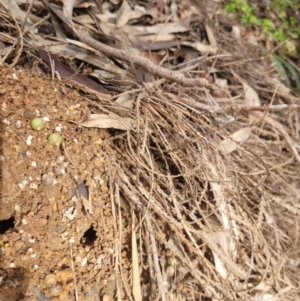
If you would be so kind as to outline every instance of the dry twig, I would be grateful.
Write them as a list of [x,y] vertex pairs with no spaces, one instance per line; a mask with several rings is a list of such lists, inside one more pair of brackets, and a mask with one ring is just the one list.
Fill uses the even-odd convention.
[[266,121],[281,133],[291,149],[293,154],[300,165],[300,157],[294,143],[290,137],[288,133],[284,128],[282,124],[270,117],[260,112],[251,111],[250,113],[254,116]]
[[[113,60],[104,66],[101,60],[104,55],[132,65],[140,66],[152,74],[162,77],[154,94],[147,86],[134,90],[127,89],[126,93],[132,101],[133,107],[122,109],[114,101],[120,94],[109,99],[90,100],[90,105],[95,111],[107,114],[114,113],[125,119],[130,118],[136,121],[136,126],[126,132],[112,138],[118,147],[118,155],[122,162],[121,166],[112,159],[110,173],[111,205],[115,232],[120,234],[115,246],[115,278],[117,282],[116,294],[119,301],[126,291],[127,299],[133,300],[124,269],[121,265],[123,242],[126,237],[121,211],[126,208],[123,199],[127,200],[137,216],[145,216],[139,221],[147,231],[140,236],[140,254],[133,254],[133,258],[140,258],[141,265],[135,265],[134,279],[138,282],[139,267],[151,280],[150,294],[161,295],[164,300],[177,299],[200,300],[204,294],[209,299],[226,300],[295,300],[300,281],[299,274],[294,272],[297,267],[290,262],[299,260],[298,234],[290,233],[291,223],[299,224],[297,192],[299,166],[291,163],[289,152],[277,152],[279,131],[283,136],[299,164],[300,158],[292,139],[282,124],[286,124],[285,116],[277,115],[278,121],[261,112],[294,111],[289,115],[288,126],[298,131],[299,109],[296,98],[289,94],[283,86],[276,84],[254,59],[241,60],[235,53],[248,53],[242,44],[236,42],[228,32],[219,28],[219,41],[223,51],[212,64],[212,58],[198,55],[192,66],[188,60],[181,66],[171,63],[170,70],[158,66],[146,59],[106,45],[97,41],[82,26],[70,26],[83,43],[70,42],[67,46],[75,47],[89,56],[94,49],[94,61],[86,60],[91,68],[102,68],[101,76],[107,73],[106,67],[113,67]],[[184,67],[198,76],[200,62],[206,60],[208,76],[227,80],[226,95],[236,95],[229,99],[214,99],[206,88],[212,88],[205,79],[184,77],[186,73],[170,71]],[[259,133],[254,131],[241,143],[229,139],[235,146],[234,150],[225,156],[220,151],[221,140],[249,126],[248,113],[267,122],[277,131],[263,125]],[[176,255],[178,275],[172,279],[172,290],[164,286],[158,254],[168,248]],[[267,106],[246,106],[243,88],[231,75],[247,79],[247,83]],[[9,25],[1,36],[8,40],[11,32],[22,35],[22,30],[13,18],[15,31]],[[226,113],[234,115],[224,128],[220,129],[214,121],[227,119]],[[72,55],[58,52],[57,57],[73,59]],[[28,42],[33,49],[35,44],[26,39],[24,45],[30,54]],[[31,35],[30,28],[26,27],[21,39]],[[72,22],[72,10],[68,10],[67,22]],[[53,43],[43,36],[46,45]],[[180,287],[192,294],[182,293]],[[54,12],[59,12],[59,6],[55,6]],[[283,256],[286,264],[280,266]],[[123,72],[115,76],[122,79]],[[273,100],[283,104],[273,105]],[[91,91],[83,90],[91,96]],[[183,50],[177,47],[178,54]],[[135,84],[141,84],[137,78]],[[268,139],[261,139],[260,134]],[[133,249],[138,250],[133,242]],[[113,70],[122,68],[108,68]]]
[[166,69],[157,65],[153,63],[149,60],[139,56],[131,55],[129,56],[127,52],[122,50],[117,49],[106,45],[92,38],[90,34],[84,29],[80,26],[74,26],[74,30],[81,41],[89,46],[102,53],[109,57],[116,58],[129,63],[133,63],[143,68],[152,74],[162,77],[175,82],[184,86],[191,86],[189,87],[198,86],[202,86],[209,87],[211,86],[207,80],[203,78],[189,78],[185,77],[182,73]]

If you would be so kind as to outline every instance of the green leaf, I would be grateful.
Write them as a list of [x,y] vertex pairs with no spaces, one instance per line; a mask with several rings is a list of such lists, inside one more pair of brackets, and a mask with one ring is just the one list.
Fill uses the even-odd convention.
[[257,24],[258,22],[258,20],[256,16],[253,15],[249,17],[248,20],[250,24]]
[[274,58],[273,58],[278,71],[282,77],[285,82],[285,84],[289,87],[291,87],[291,82],[284,67],[282,63],[280,62],[283,60],[278,57],[274,56]]
[[272,27],[273,29],[274,25],[272,21],[268,19],[260,19],[259,22],[259,24],[263,27],[264,31],[269,31]]
[[235,13],[236,15],[237,11],[237,6],[235,2],[233,2],[229,3],[229,4],[225,6],[225,11],[229,13]]
[[247,14],[252,14],[254,10],[253,8],[246,3],[243,3],[241,6],[241,10]]
[[289,33],[292,38],[296,40],[300,38],[300,33],[297,31],[292,31]]
[[278,14],[281,19],[285,19],[286,17],[286,12],[284,11],[280,11],[282,12],[278,12],[280,13]]
[[291,65],[287,60],[283,60],[283,64],[291,75],[293,79],[295,82],[296,88],[299,89],[300,87],[300,80],[298,72],[297,72],[293,66],[291,66]]
[[273,34],[276,39],[280,41],[282,41],[286,40],[286,37],[284,33],[283,32],[282,28],[281,28],[277,30],[273,33]]
[[296,23],[296,19],[294,17],[290,17],[289,20],[290,25],[295,25]]

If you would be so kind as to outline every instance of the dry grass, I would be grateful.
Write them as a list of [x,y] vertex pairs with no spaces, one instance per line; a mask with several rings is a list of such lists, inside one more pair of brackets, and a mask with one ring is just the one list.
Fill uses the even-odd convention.
[[[258,93],[261,105],[299,104],[299,100],[276,79],[276,72],[271,70],[267,59],[256,54],[252,57],[243,43],[236,43],[230,33],[219,27],[218,42],[221,46],[220,54],[204,58],[209,70],[214,70],[211,75],[227,79],[228,83],[224,89],[226,96],[212,98],[211,92],[220,88],[213,82],[206,86],[185,87],[170,80],[159,80],[153,84],[145,84],[137,75],[134,79],[136,87],[122,93],[129,95],[134,102],[133,109],[123,108],[113,101],[120,95],[107,99],[97,97],[97,93],[90,93],[92,111],[99,113],[111,112],[135,119],[135,126],[126,132],[114,132],[111,139],[119,153],[118,157],[112,159],[110,188],[116,227],[119,238],[117,245],[116,274],[122,278],[123,288],[131,300],[138,300],[141,294],[149,295],[151,300],[299,300],[299,282],[300,247],[299,234],[300,220],[299,165],[289,147],[299,150],[299,110],[264,110],[262,116],[256,114],[256,124],[249,124],[249,110],[234,110],[237,105],[246,106],[243,85],[235,76],[236,74]],[[132,218],[137,217],[132,232],[138,241],[133,269],[141,271],[143,285],[135,281],[135,289],[131,288],[129,282],[122,275],[121,258],[123,229],[121,211],[129,212]],[[221,148],[221,142],[237,131],[250,126],[252,130],[249,138],[242,144],[234,142],[236,150],[226,155]],[[280,130],[265,120],[264,115],[282,125],[291,142],[287,141]],[[15,64],[20,55],[17,48],[15,53],[5,56],[5,60]],[[21,33],[15,21],[9,25],[15,36]],[[138,74],[134,58],[128,66],[132,74]],[[184,73],[186,78],[195,78],[197,67]],[[1,15],[10,20],[10,15],[2,9]],[[23,39],[28,46],[30,40],[27,34]],[[8,23],[1,27],[8,30]],[[142,293],[136,286],[141,285]],[[27,53],[34,54],[25,47]]]

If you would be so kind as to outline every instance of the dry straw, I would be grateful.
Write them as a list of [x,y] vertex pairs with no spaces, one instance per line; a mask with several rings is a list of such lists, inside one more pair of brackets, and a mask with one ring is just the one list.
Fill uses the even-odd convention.
[[[110,178],[112,206],[115,217],[115,227],[118,234],[116,272],[122,280],[123,286],[118,288],[117,299],[121,298],[120,290],[124,290],[130,300],[142,300],[140,282],[138,271],[145,270],[149,279],[152,300],[298,300],[300,277],[299,269],[300,255],[299,228],[300,224],[299,189],[299,100],[276,79],[276,73],[264,70],[262,62],[269,62],[265,57],[256,56],[247,60],[247,46],[236,42],[229,32],[219,29],[220,54],[206,58],[215,79],[219,75],[228,81],[222,98],[212,97],[212,91],[222,90],[219,85],[196,76],[196,68],[184,74],[179,71],[171,71],[153,64],[147,59],[131,54],[129,50],[121,50],[103,44],[92,37],[87,28],[76,26],[66,18],[66,22],[85,48],[90,47],[96,55],[104,54],[136,75],[138,66],[161,78],[152,84],[144,84],[139,77],[132,77],[137,86],[107,99],[89,91],[93,111],[99,114],[109,114],[133,121],[126,130],[112,136],[113,145],[119,153],[116,158],[108,157],[112,163]],[[132,227],[133,288],[128,284],[122,274],[121,259],[123,227],[121,209],[131,213]],[[19,57],[19,50],[35,44],[37,33],[27,32],[26,36],[16,39],[12,46],[19,45],[14,56]],[[166,273],[169,258],[176,258],[175,273],[171,278]],[[130,105],[121,105],[115,100],[128,95]],[[16,36],[21,34],[19,24],[12,22]],[[1,11],[2,16],[8,13],[6,9]],[[10,51],[8,57],[15,63]]]

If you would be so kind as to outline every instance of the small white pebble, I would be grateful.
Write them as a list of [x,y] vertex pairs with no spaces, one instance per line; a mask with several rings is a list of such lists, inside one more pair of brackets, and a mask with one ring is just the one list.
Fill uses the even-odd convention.
[[14,268],[15,266],[15,262],[14,264],[13,262],[9,264],[9,268]]
[[23,225],[27,225],[29,223],[24,219],[22,219],[22,223]]
[[40,116],[40,111],[36,109],[36,116]]
[[87,263],[87,257],[83,258],[83,260],[81,262],[81,266],[84,267]]
[[36,162],[34,161],[32,161],[31,164],[32,167],[36,168],[37,166]]
[[2,104],[2,109],[6,109],[7,108],[7,104],[5,103]]
[[106,294],[104,294],[102,298],[102,301],[109,301],[111,298]]
[[63,217],[63,221],[65,217],[66,218],[69,220],[73,220],[76,217],[77,213],[77,209],[74,208],[76,207],[71,207],[66,211],[64,212]]
[[80,255],[77,255],[75,258],[75,262],[78,263],[82,261],[80,260],[82,260]]
[[[19,233],[22,234],[24,233],[24,230],[20,230]],[[22,219],[22,222],[24,225],[23,221]],[[26,223],[27,225],[27,222]]]
[[74,244],[75,243],[75,239],[76,238],[72,237],[69,239],[69,243]]
[[18,76],[14,73],[12,75],[13,80],[19,80]]
[[35,183],[31,183],[29,186],[31,190],[32,189],[36,190],[38,187],[39,186]]
[[19,184],[18,185],[20,189],[23,189],[28,183],[28,181],[29,180],[25,179]]
[[57,176],[65,174],[65,170],[64,166],[60,165],[56,165],[58,166],[55,166],[54,171],[56,176]]
[[49,185],[50,186],[55,184],[55,182],[57,182],[55,178],[55,174],[53,172],[49,172],[42,175],[42,180],[45,185]]
[[101,254],[97,259],[97,264],[100,265],[102,264],[102,260],[106,257],[104,254]]
[[32,181],[33,179],[30,175],[28,178],[29,181]]
[[75,196],[72,196],[71,200],[76,203],[78,200],[79,199]]
[[33,267],[33,269],[37,270],[39,267],[36,263]]
[[34,258],[38,255],[34,254],[33,254],[29,257]]
[[26,138],[26,145],[29,145],[27,146],[31,145],[32,140],[34,137],[30,135]]
[[81,106],[79,103],[75,105],[75,108],[80,108]]
[[108,251],[112,254],[114,254],[114,250],[109,248],[108,247]]
[[65,232],[61,234],[62,239],[67,239],[67,236],[70,234],[67,232]]
[[64,156],[60,156],[58,159],[62,162],[66,159],[65,158]]
[[20,212],[20,206],[19,205],[15,205],[15,207],[14,207],[16,212]]
[[61,133],[62,129],[62,125],[60,124],[58,124],[55,128],[55,130],[60,133]]
[[8,125],[10,125],[10,121],[9,121],[6,119],[4,119],[3,122],[4,123]]
[[16,121],[16,126],[17,128],[21,128],[22,124],[23,123],[19,120]]
[[4,156],[1,155],[0,157],[0,161],[4,161]]
[[28,251],[28,252],[32,253],[33,252],[33,248],[29,248]]
[[31,156],[31,153],[28,151],[26,151],[26,156],[29,157]]
[[49,122],[50,121],[49,117],[42,117],[42,120],[45,122]]
[[73,141],[78,144],[78,140],[75,138],[74,137]]
[[29,243],[35,243],[35,239],[33,238],[31,238],[27,241],[29,241]]

